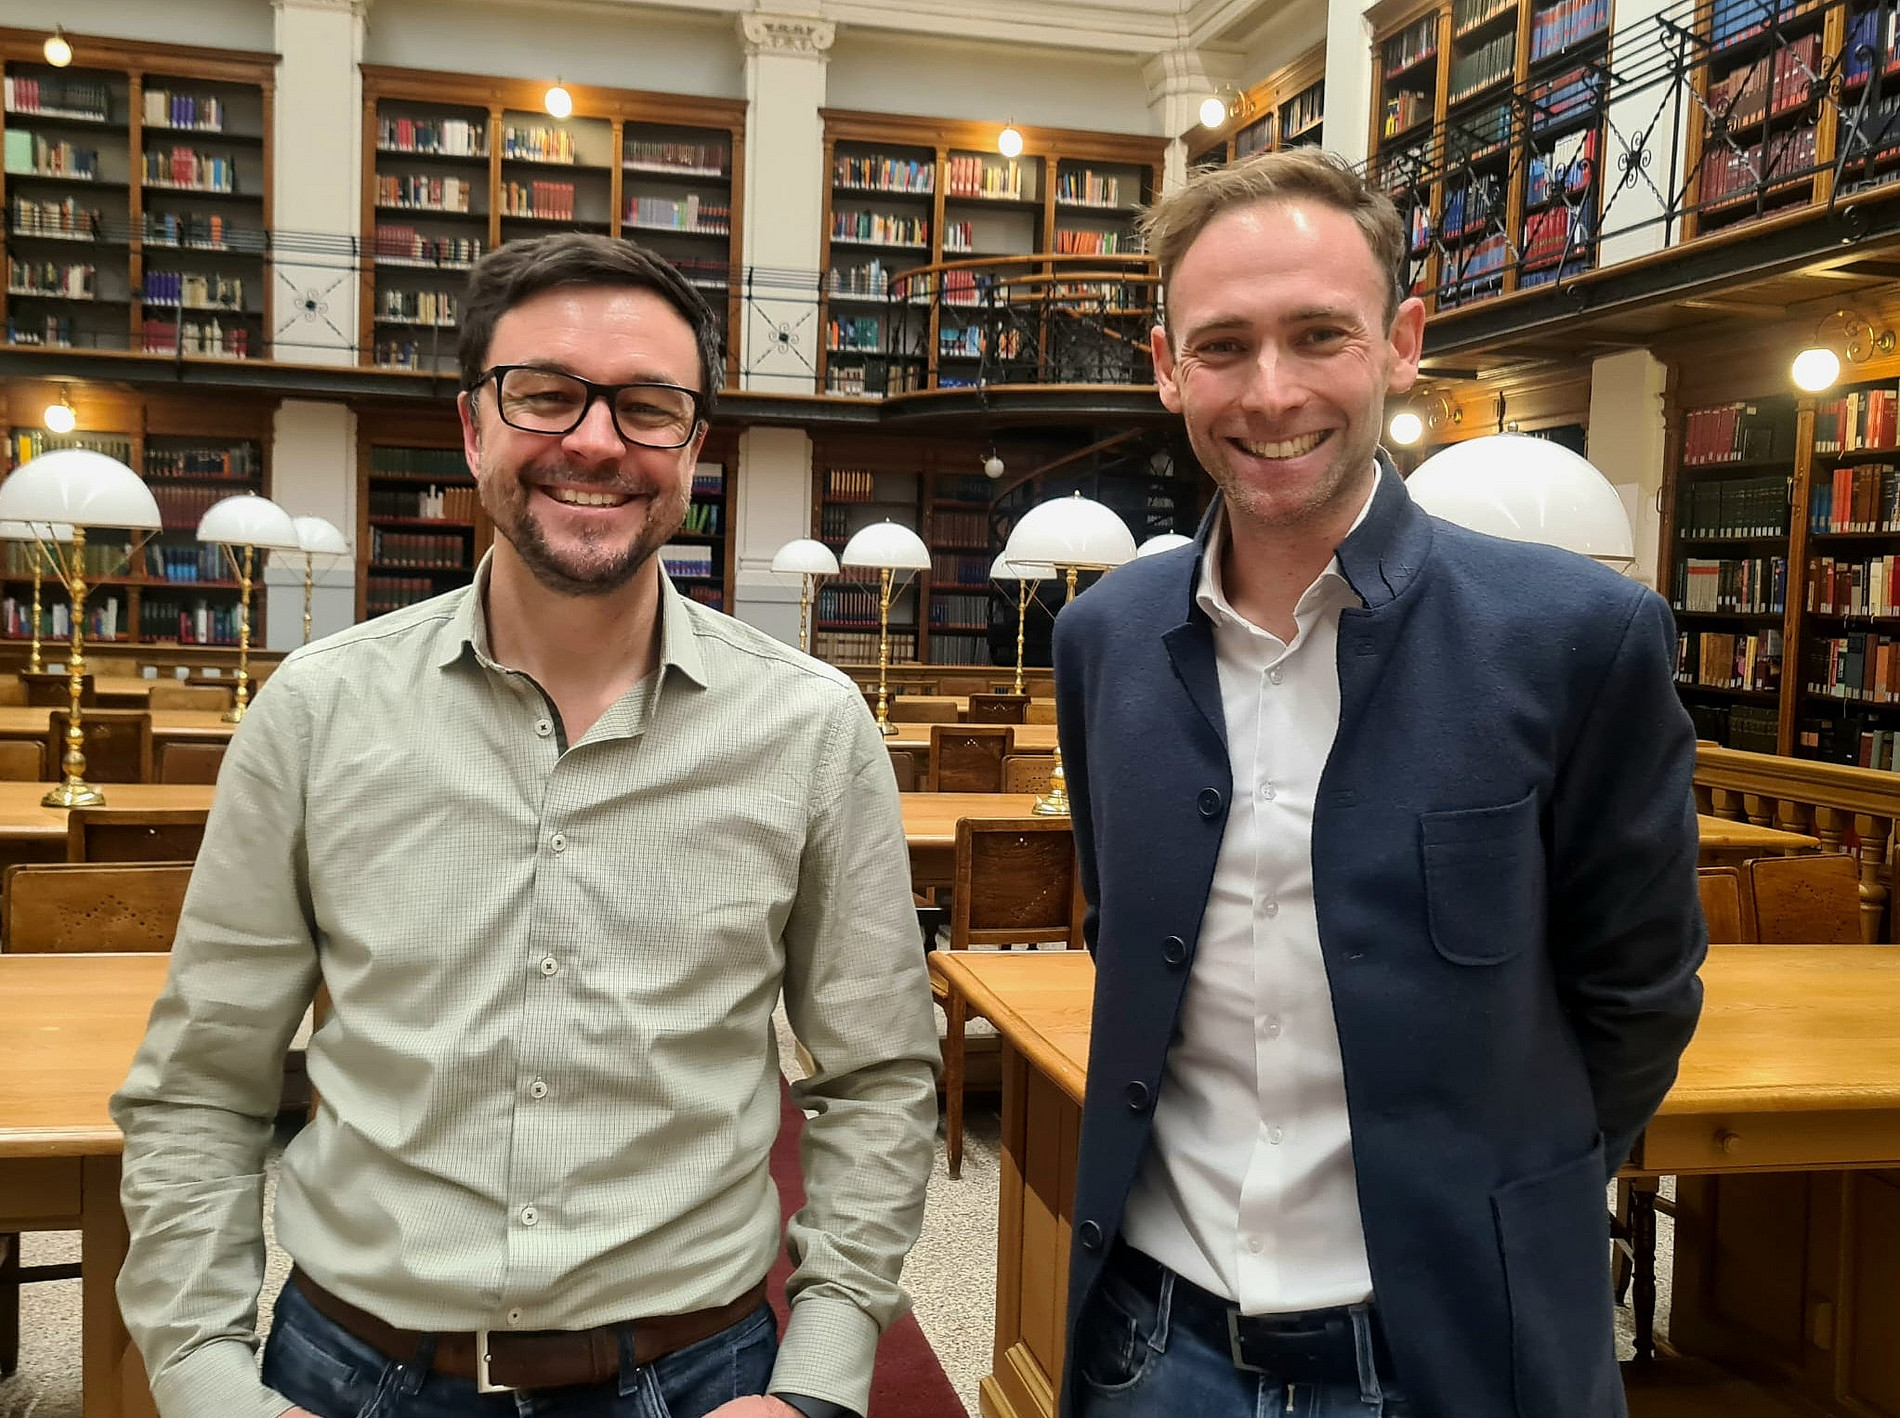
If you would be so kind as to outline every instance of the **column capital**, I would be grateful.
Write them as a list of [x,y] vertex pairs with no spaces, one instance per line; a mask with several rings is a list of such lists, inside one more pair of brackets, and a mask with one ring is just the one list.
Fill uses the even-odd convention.
[[1141,73],[1148,92],[1151,107],[1168,99],[1193,95],[1197,102],[1223,84],[1236,84],[1244,66],[1244,57],[1238,52],[1190,46],[1184,46],[1154,54],[1143,63]]
[[808,15],[756,12],[738,16],[738,28],[748,57],[766,55],[823,58],[834,43],[836,28],[834,22]]
[[373,0],[272,0],[273,8],[280,10],[303,10],[343,14],[359,20],[365,18]]

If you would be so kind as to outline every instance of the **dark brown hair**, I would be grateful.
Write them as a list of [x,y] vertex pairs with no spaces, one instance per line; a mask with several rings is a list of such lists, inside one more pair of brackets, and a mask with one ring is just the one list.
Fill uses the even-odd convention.
[[698,290],[656,253],[632,241],[590,233],[565,232],[503,244],[477,262],[469,275],[458,334],[458,355],[463,389],[472,390],[484,373],[495,324],[509,310],[546,291],[565,285],[649,289],[660,296],[692,327],[699,356],[702,416],[711,417],[724,371],[719,332],[711,308]]

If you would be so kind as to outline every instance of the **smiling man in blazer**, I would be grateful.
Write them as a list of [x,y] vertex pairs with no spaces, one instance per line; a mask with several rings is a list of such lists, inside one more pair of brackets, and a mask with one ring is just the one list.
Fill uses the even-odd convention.
[[1160,390],[1221,492],[1194,544],[1118,569],[1060,616],[1055,641],[1058,716],[1099,976],[1076,1194],[1064,1413],[1075,1418],[1255,1418],[1614,1418],[1625,1410],[1614,1361],[1605,1186],[1669,1086],[1698,1015],[1705,933],[1697,900],[1692,728],[1672,689],[1673,624],[1651,591],[1572,553],[1483,537],[1426,516],[1377,446],[1385,398],[1415,381],[1424,311],[1396,285],[1405,231],[1391,203],[1333,157],[1297,149],[1196,176],[1148,214],[1168,311],[1152,342]]

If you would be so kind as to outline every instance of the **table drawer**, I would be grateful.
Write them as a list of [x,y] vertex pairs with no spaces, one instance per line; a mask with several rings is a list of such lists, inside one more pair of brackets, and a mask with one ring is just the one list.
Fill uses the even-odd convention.
[[1679,1174],[1900,1166],[1900,1110],[1837,1110],[1824,1113],[1765,1112],[1654,1118],[1645,1133],[1635,1165],[1650,1173]]
[[78,1158],[0,1158],[0,1229],[44,1229],[35,1224],[69,1219],[74,1228],[78,1228],[82,1193],[82,1164]]

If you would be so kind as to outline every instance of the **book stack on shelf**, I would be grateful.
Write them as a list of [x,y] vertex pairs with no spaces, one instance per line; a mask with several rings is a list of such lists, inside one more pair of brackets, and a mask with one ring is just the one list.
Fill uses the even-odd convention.
[[1280,107],[1281,147],[1321,146],[1325,104],[1323,78],[1296,93]]
[[1698,83],[1705,89],[1706,121],[1695,130],[1691,159],[1700,166],[1694,196],[1695,232],[1704,232],[1779,210],[1804,205],[1813,199],[1819,139],[1817,110],[1811,99],[1810,79],[1847,60],[1829,55],[1821,7],[1796,0],[1713,0],[1706,13],[1712,56]]
[[[913,528],[919,526],[920,476],[912,471],[888,471],[866,466],[826,466],[814,476],[814,535],[840,554],[850,537],[864,527],[887,519]],[[815,656],[833,663],[876,663],[878,656],[880,573],[874,568],[846,568],[823,584],[814,606],[812,649]],[[889,617],[892,662],[915,661],[921,657],[921,618],[918,608],[928,599],[928,577],[912,576],[893,597]]]
[[[370,354],[376,365],[443,372],[454,368],[453,341],[417,336],[411,327],[435,325],[418,315],[424,304],[448,296],[453,311],[453,292],[433,282],[436,270],[464,271],[488,249],[489,113],[473,106],[450,107],[389,100],[377,105],[374,127],[374,207],[370,243],[375,260],[366,276],[371,298]],[[378,598],[381,610],[395,607],[384,598]]]
[[1530,60],[1534,63],[1590,42],[1607,31],[1610,21],[1610,0],[1559,0],[1556,4],[1536,7],[1532,20]]
[[931,227],[937,195],[937,159],[934,149],[868,142],[837,141],[832,152],[830,237],[826,259],[825,392],[858,397],[877,397],[922,387],[924,351],[914,338],[917,320],[904,318],[890,306],[893,294],[925,299],[930,292],[894,283],[896,277],[931,260]]
[[410,447],[371,442],[363,473],[362,510],[358,537],[360,618],[366,618],[431,598],[470,581],[483,547],[477,490],[460,447]]
[[1139,250],[1134,221],[1148,195],[1144,171],[1136,164],[1114,166],[1063,159],[1058,161],[1055,196],[1056,218],[1052,250],[1066,254],[1124,254]]

